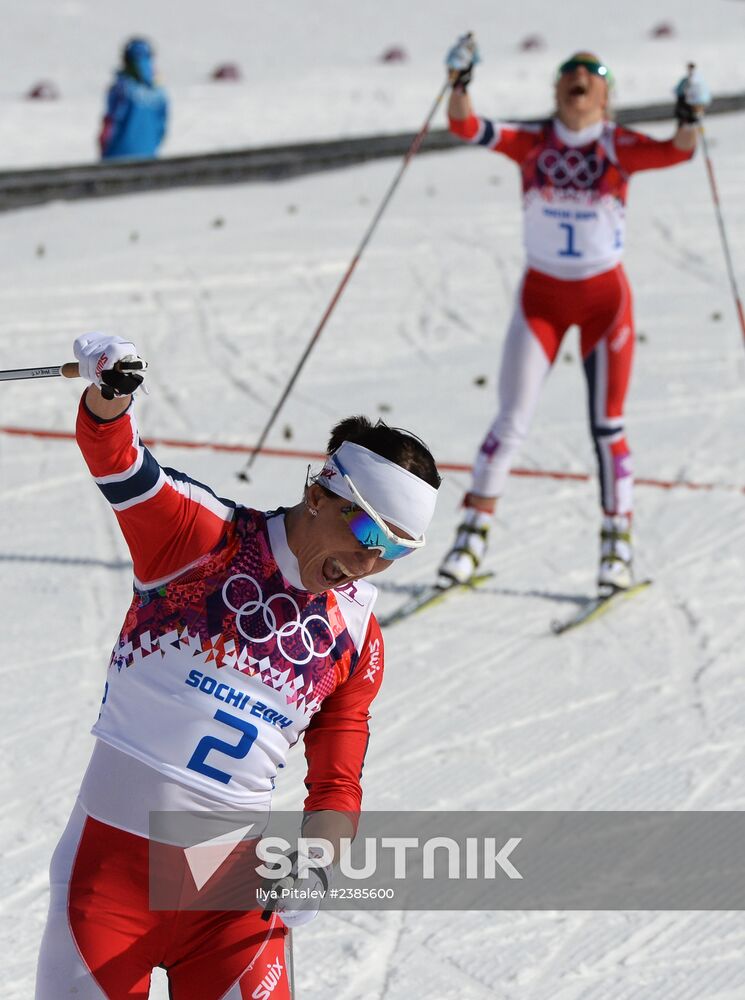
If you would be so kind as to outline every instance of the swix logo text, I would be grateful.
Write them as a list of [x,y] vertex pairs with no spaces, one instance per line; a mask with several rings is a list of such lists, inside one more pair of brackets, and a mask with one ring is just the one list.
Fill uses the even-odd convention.
[[252,992],[251,997],[255,1000],[268,1000],[282,977],[283,967],[279,958],[274,962],[267,965],[268,971],[257,988]]
[[105,367],[108,362],[108,358],[106,354],[102,354],[97,363],[95,371],[97,377],[99,378]]
[[381,668],[380,648],[381,644],[378,637],[370,644],[370,665],[363,676],[374,684],[377,674]]

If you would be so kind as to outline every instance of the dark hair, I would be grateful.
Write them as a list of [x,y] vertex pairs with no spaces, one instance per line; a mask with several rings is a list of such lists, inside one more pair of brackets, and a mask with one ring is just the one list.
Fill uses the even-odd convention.
[[365,416],[353,416],[344,419],[333,427],[327,447],[327,454],[331,454],[339,448],[344,441],[353,442],[370,450],[409,471],[436,489],[440,487],[441,479],[433,457],[427,446],[416,436],[399,428],[392,428],[380,419],[374,424]]

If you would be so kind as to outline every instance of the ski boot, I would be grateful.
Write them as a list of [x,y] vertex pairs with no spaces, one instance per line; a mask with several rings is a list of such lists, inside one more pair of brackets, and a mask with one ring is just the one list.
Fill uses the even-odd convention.
[[437,585],[444,589],[454,585],[467,583],[475,573],[486,551],[489,531],[492,515],[484,511],[467,506],[462,523],[458,527],[454,545],[443,559],[438,572]]
[[601,595],[630,588],[634,582],[632,567],[633,553],[631,535],[631,515],[605,515],[601,531],[601,547],[598,585]]

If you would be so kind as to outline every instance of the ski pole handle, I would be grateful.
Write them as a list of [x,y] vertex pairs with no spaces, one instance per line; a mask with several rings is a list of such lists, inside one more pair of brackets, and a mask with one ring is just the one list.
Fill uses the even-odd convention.
[[[473,31],[468,31],[459,39],[458,48],[461,44],[465,47],[471,47],[472,51],[475,49],[475,40]],[[448,81],[451,85],[455,84],[461,74],[465,70],[454,69],[448,68],[447,73]]]
[[[33,368],[0,371],[0,381],[21,380],[56,377],[75,378],[80,377],[78,362],[69,362],[59,366],[49,366]],[[103,385],[100,390],[104,398],[113,399],[116,395],[111,387]]]
[[[79,366],[78,362],[69,362],[64,364],[60,368],[60,375],[66,378],[80,378]],[[115,391],[109,386],[104,384],[99,387],[104,399],[111,400],[115,398]]]
[[[69,362],[60,366],[59,373],[62,377],[73,379],[80,377],[79,366],[78,362]],[[110,400],[115,398],[115,392],[109,385],[103,385],[99,388],[104,399]]]

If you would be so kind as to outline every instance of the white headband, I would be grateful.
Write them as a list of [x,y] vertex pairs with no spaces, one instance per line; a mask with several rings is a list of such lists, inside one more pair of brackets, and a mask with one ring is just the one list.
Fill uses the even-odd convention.
[[423,538],[434,513],[437,490],[411,472],[362,446],[346,440],[329,458],[315,481],[337,495],[355,503],[353,494],[340,471],[339,465],[349,477],[366,502],[385,520],[416,539]]

